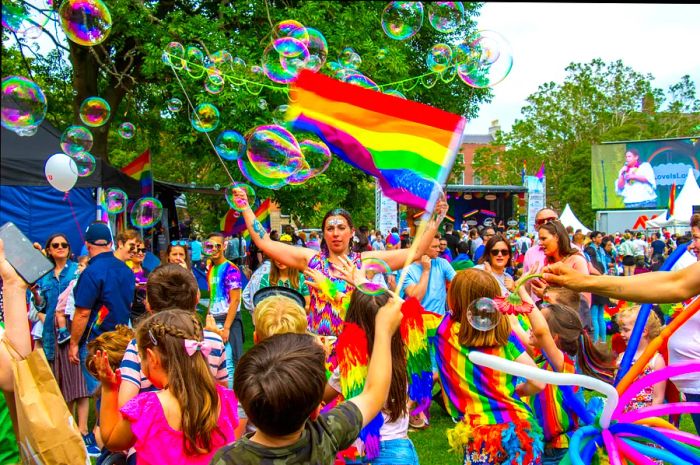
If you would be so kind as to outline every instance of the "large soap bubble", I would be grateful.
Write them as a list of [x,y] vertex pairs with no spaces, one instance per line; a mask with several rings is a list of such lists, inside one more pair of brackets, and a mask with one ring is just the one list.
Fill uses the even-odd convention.
[[281,126],[273,125],[265,125],[254,128],[247,137],[247,155],[254,169],[264,176],[271,178],[281,178],[285,179],[302,168],[303,157],[298,142],[290,132]]
[[81,152],[87,152],[92,148],[93,142],[93,136],[89,129],[83,126],[70,126],[62,135],[60,141],[60,145],[65,154],[71,156]]
[[186,66],[185,53],[185,47],[181,43],[177,42],[170,42],[165,48],[162,59],[166,65],[171,65],[178,70],[182,69]]
[[385,8],[381,17],[381,24],[384,31],[389,38],[396,40],[405,40],[415,35],[421,29],[424,14],[422,2],[402,1],[391,1]]
[[426,62],[429,69],[434,72],[442,72],[449,66],[452,60],[452,50],[450,46],[443,43],[435,44],[428,53]]
[[322,142],[309,139],[305,139],[298,143],[304,157],[301,169],[287,178],[287,182],[291,185],[297,185],[302,184],[312,178],[321,174],[326,171],[332,160],[330,150],[326,144]]
[[328,47],[327,42],[323,34],[319,31],[313,28],[306,28],[309,35],[309,42],[307,47],[309,54],[309,58],[305,67],[315,72],[320,70],[326,62],[328,51]]
[[36,83],[26,78],[19,76],[8,76],[2,79],[1,121],[2,126],[21,135],[28,135],[31,130],[37,128],[44,120],[47,110],[47,102],[44,93]]
[[37,39],[52,16],[53,9],[53,4],[52,0],[4,0],[2,3],[2,24],[4,28],[28,39]]
[[111,112],[111,107],[107,101],[99,97],[87,97],[82,103],[79,110],[79,115],[82,122],[86,125],[92,127],[99,127],[105,124],[109,119]]
[[151,197],[144,197],[137,200],[133,206],[130,213],[131,222],[133,226],[139,229],[146,229],[151,227],[158,223],[162,217],[163,207],[161,203],[158,199]]
[[465,12],[462,2],[443,2],[429,2],[426,7],[429,21],[432,26],[438,31],[444,33],[450,33],[456,31],[462,23]]
[[233,130],[223,130],[217,137],[214,144],[217,152],[224,160],[236,160],[246,151],[246,140],[241,134]]
[[457,49],[457,74],[461,80],[471,87],[480,88],[492,87],[505,79],[512,69],[513,61],[511,45],[496,31],[480,31],[467,43],[459,45]]
[[97,166],[97,162],[94,156],[90,152],[83,151],[70,156],[76,164],[70,166],[72,169],[75,165],[75,173],[80,177],[86,177],[94,173]]
[[210,132],[216,129],[220,122],[220,114],[217,107],[210,103],[201,103],[196,107],[194,112],[191,114],[190,119],[192,126],[197,132]]
[[112,20],[111,15],[106,5],[100,0],[65,0],[58,11],[61,22],[61,25],[68,39],[80,45],[89,46],[100,44],[108,37],[112,27]]
[[248,203],[247,201],[247,205],[253,206],[256,199],[256,195],[254,189],[250,186],[248,184],[236,182],[226,188],[225,193],[225,198],[231,209],[240,212],[246,209],[246,204],[235,200],[233,190],[236,189],[241,189],[246,192]]
[[114,188],[109,188],[105,193],[102,203],[103,208],[110,214],[117,214],[122,213],[126,209],[128,201],[128,197],[126,193],[120,189]]
[[376,274],[381,274],[390,273],[391,269],[385,261],[377,258],[369,258],[364,260],[363,258],[361,268],[369,281],[357,285],[357,290],[365,294],[373,296],[382,294],[388,291],[386,286],[372,280]]
[[248,157],[247,150],[240,157],[237,162],[240,170],[244,177],[253,184],[260,187],[276,190],[286,185],[287,183],[285,178],[272,178],[264,176],[257,171],[253,166]]
[[470,304],[467,310],[467,318],[472,327],[480,331],[488,331],[496,327],[500,320],[501,314],[496,303],[492,299],[486,298],[480,298]]

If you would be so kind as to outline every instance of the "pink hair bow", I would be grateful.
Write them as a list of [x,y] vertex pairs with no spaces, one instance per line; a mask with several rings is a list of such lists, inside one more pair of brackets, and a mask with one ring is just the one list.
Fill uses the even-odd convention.
[[198,351],[202,353],[206,357],[209,355],[212,349],[211,345],[206,341],[198,341],[190,339],[185,339],[184,342],[185,349],[188,355],[191,356]]

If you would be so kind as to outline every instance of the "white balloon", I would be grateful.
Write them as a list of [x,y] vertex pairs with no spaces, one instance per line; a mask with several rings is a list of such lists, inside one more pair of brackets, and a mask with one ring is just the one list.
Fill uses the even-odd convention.
[[67,192],[71,190],[76,183],[78,178],[77,171],[77,166],[73,160],[68,156],[62,153],[53,154],[46,162],[45,167],[45,176],[51,186],[60,191]]

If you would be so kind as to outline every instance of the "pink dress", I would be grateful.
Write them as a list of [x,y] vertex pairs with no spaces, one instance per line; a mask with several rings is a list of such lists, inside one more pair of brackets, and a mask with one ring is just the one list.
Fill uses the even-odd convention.
[[216,451],[222,447],[235,441],[234,430],[238,424],[237,407],[237,401],[234,392],[221,386],[216,385],[221,404],[218,426],[221,434],[215,431],[212,435],[212,447],[210,453],[194,456],[189,456],[185,454],[183,446],[183,432],[172,429],[167,422],[162,406],[157,396],[157,392],[148,392],[140,394],[125,404],[121,409],[122,416],[131,423],[133,433],[136,438],[135,449],[137,453],[137,465],[176,464],[201,465],[208,465]]

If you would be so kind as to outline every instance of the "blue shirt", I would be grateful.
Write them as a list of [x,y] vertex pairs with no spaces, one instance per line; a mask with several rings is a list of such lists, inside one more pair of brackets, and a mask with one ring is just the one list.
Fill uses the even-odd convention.
[[483,255],[485,250],[485,247],[482,243],[475,251],[473,260],[475,263],[479,261]]
[[55,274],[53,270],[38,281],[39,291],[43,301],[43,305],[38,310],[46,315],[43,327],[42,337],[42,341],[45,354],[48,360],[53,360],[55,351],[55,311],[58,301],[59,296],[69,285],[72,280],[76,277],[77,271],[77,263],[69,260],[56,278]]
[[[444,259],[439,257],[431,260],[431,267],[426,292],[421,302],[422,307],[428,311],[444,315],[446,312],[446,298],[447,296],[446,283],[452,281],[456,273],[452,266]],[[415,285],[419,283],[423,270],[421,263],[413,263],[409,267],[405,281],[401,291],[401,296],[404,297],[406,288],[411,285]]]
[[118,324],[129,325],[130,310],[134,295],[135,287],[134,274],[128,266],[114,256],[113,252],[109,251],[99,254],[91,259],[86,269],[82,272],[74,290],[75,308],[87,308],[91,310],[86,329],[81,339],[81,345],[94,339],[102,333],[114,330]]
[[191,260],[194,261],[200,261],[202,258],[202,243],[199,241],[195,240],[190,243],[191,255]]

